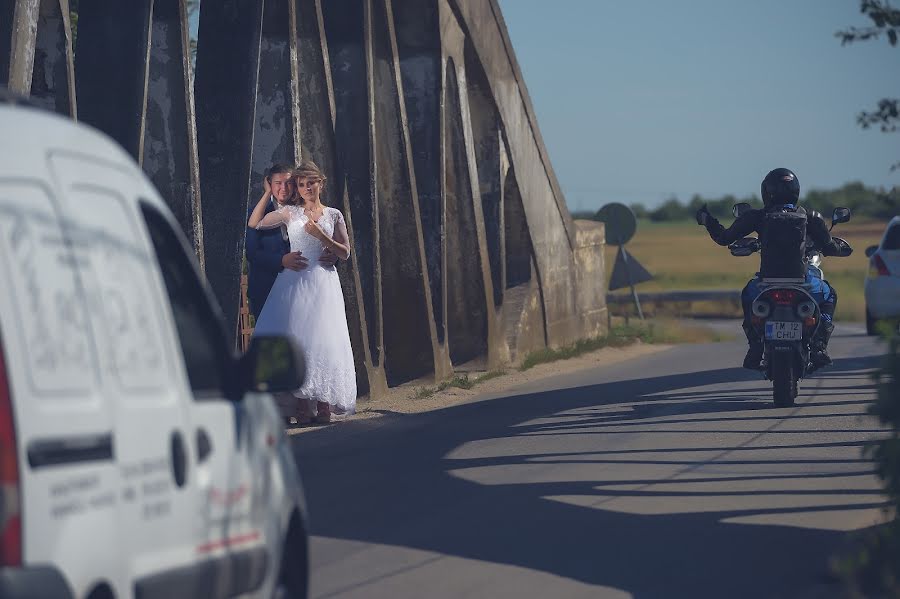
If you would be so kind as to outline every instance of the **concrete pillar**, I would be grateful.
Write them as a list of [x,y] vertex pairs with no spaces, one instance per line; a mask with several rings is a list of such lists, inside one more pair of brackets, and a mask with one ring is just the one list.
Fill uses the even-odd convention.
[[[8,87],[13,91],[25,96],[30,93],[36,42],[40,0],[15,0],[12,13],[11,24],[9,63],[8,68]],[[9,13],[8,9],[3,12]]]
[[374,179],[373,134],[374,125],[372,116],[369,38],[370,33],[368,0],[330,0],[322,4],[335,106],[335,143],[341,178],[345,188],[355,255],[355,266],[359,279],[359,294],[363,308],[370,361],[370,381],[383,380],[383,340],[381,324],[381,295],[379,259],[377,240],[377,215],[373,183]]
[[78,40],[75,60],[76,86],[79,103],[79,119],[100,129],[117,141],[140,163],[142,156],[147,83],[151,17],[154,0],[140,0],[133,2],[122,2],[118,0],[80,0],[79,7]]
[[196,77],[195,82],[198,150],[200,165],[200,177],[205,199],[202,206],[207,277],[223,309],[229,337],[234,341],[239,307],[239,278],[244,245],[253,158],[256,97],[259,68],[261,29],[264,0],[221,0],[203,3],[200,13]]
[[498,112],[491,96],[489,84],[471,44],[467,42],[464,49],[467,90],[467,97],[470,109],[473,146],[478,173],[478,183],[484,221],[487,258],[490,269],[493,292],[493,302],[495,307],[502,306],[504,289],[503,272],[503,261],[504,231],[503,227],[501,155],[501,131]]
[[185,0],[155,0],[152,13],[151,38],[148,68],[148,81],[142,156],[142,167],[172,211],[192,245],[201,265],[205,265],[203,242],[203,231],[193,92],[193,81],[186,5]]
[[0,85],[8,85],[10,65],[12,54],[12,35],[14,20],[16,0],[0,0]]
[[439,379],[450,374],[450,360],[441,359],[432,314],[423,239],[419,219],[419,207],[406,113],[399,68],[391,0],[374,0],[372,15],[374,114],[375,119],[376,197],[379,213],[379,232],[382,288],[385,294],[382,304],[382,315],[385,345],[385,366],[388,383],[392,386],[434,372]]
[[[334,95],[321,3],[317,0],[304,0],[296,4],[295,20],[296,64],[294,81],[295,129],[301,157],[313,159],[326,172],[329,180],[323,195],[324,202],[341,210],[347,223],[352,245],[356,242],[346,176],[338,161],[334,126],[336,117]],[[345,306],[356,367],[358,393],[373,396],[383,394],[387,387],[383,368],[374,366],[370,351],[367,322],[370,317],[365,311],[358,263],[359,253],[352,250],[350,260],[337,266],[345,299]]]
[[268,168],[275,163],[295,163],[299,156],[294,139],[294,116],[292,86],[292,76],[294,24],[291,18],[293,0],[265,0],[259,54],[259,72],[256,99],[249,201],[251,210],[263,191],[263,178]]
[[75,100],[74,59],[72,50],[70,21],[68,0],[41,0],[40,4],[35,51],[30,90],[30,96],[34,102],[58,113],[75,117],[77,113]]
[[450,362],[446,341],[446,315],[444,303],[444,266],[443,243],[445,206],[442,190],[441,127],[441,46],[437,2],[433,0],[392,0],[398,54],[407,124],[410,136],[419,211],[419,219],[423,238],[427,275],[437,344],[436,355]]

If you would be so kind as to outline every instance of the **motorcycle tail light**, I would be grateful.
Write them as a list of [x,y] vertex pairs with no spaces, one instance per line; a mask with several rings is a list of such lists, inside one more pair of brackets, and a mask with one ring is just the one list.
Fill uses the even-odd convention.
[[778,289],[770,292],[769,295],[776,304],[783,305],[791,305],[795,299],[797,295],[795,291],[787,289]]

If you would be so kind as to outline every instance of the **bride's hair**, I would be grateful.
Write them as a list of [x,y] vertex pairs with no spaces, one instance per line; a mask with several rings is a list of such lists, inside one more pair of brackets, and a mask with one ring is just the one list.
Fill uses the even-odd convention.
[[[301,179],[315,178],[321,181],[321,191],[324,191],[327,179],[323,171],[319,168],[317,164],[311,160],[304,160],[293,169],[293,176],[295,183]],[[302,205],[303,201],[301,197],[298,197],[298,204]],[[299,196],[299,184],[297,188]]]

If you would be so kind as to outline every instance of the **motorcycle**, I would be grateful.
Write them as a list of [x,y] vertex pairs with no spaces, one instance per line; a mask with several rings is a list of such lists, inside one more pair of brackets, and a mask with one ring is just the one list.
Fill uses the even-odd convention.
[[[815,370],[810,360],[812,341],[821,322],[821,312],[818,304],[810,292],[811,285],[807,282],[787,283],[783,281],[769,281],[762,279],[759,285],[759,292],[751,304],[751,325],[764,344],[764,349],[761,369],[766,379],[773,383],[773,403],[779,407],[793,406],[799,391],[799,381]],[[804,259],[809,277],[825,279],[821,268],[822,254],[812,241],[807,239]],[[761,249],[760,241],[756,238],[748,237],[736,241],[728,246],[733,256],[749,256]],[[838,224],[850,221],[850,210],[846,208],[835,208],[832,217],[831,229]],[[848,256],[853,252],[851,247],[844,239],[833,237],[839,248],[838,256]],[[743,203],[734,206],[733,211],[735,218],[752,207]]]

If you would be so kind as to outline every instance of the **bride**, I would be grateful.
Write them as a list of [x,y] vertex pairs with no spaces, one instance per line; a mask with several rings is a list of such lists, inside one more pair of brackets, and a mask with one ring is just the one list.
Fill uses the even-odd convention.
[[332,410],[337,414],[350,414],[354,412],[356,399],[356,375],[340,281],[336,269],[318,262],[325,250],[346,261],[351,253],[345,220],[339,210],[323,205],[320,197],[326,181],[324,174],[313,161],[304,161],[294,171],[294,179],[303,202],[300,206],[286,205],[266,215],[267,197],[260,201],[254,209],[248,223],[251,228],[266,229],[286,225],[292,253],[298,251],[308,260],[309,267],[299,271],[285,269],[279,273],[257,321],[254,334],[286,334],[294,338],[305,360],[307,374],[303,385],[293,393],[300,401],[299,422],[307,422],[314,403],[318,422],[329,422]]

